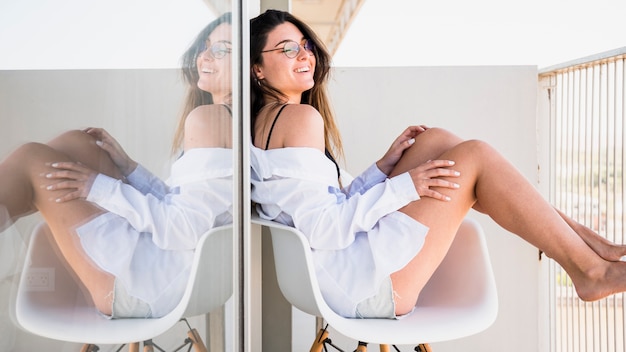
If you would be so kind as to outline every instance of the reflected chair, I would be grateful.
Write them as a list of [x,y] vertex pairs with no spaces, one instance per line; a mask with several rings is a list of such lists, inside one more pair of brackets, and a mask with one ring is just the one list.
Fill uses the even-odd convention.
[[[341,334],[359,342],[356,351],[366,351],[367,342],[380,344],[380,351],[389,351],[390,345],[399,351],[395,345],[418,345],[414,351],[430,351],[429,343],[451,340],[473,335],[487,329],[496,319],[498,308],[498,302],[495,282],[482,228],[476,221],[466,218],[461,225],[450,249],[443,261],[421,293],[413,313],[400,320],[382,319],[350,319],[338,315],[328,307],[321,294],[312,262],[312,255],[306,237],[297,229],[271,221],[264,220],[253,214],[253,223],[268,227],[271,234],[278,284],[285,298],[295,307],[309,314],[319,317]],[[328,344],[336,348],[327,336],[326,328],[319,331],[310,351],[321,351]]]
[[[66,268],[63,261],[52,248],[51,234],[46,224],[42,223],[37,225],[30,240],[22,274],[16,297],[15,319],[20,327],[33,334],[57,340],[84,344],[82,351],[95,351],[99,350],[98,344],[129,344],[129,350],[138,351],[140,341],[144,341],[144,351],[149,351],[155,347],[162,351],[159,347],[153,344],[151,339],[163,333],[185,318],[208,313],[224,305],[232,294],[232,225],[212,229],[201,236],[195,251],[190,278],[180,303],[169,313],[161,318],[145,319],[108,319],[98,313],[92,303],[86,299],[81,289]],[[191,328],[182,347],[188,345],[196,351],[206,351],[204,344],[196,330]]]

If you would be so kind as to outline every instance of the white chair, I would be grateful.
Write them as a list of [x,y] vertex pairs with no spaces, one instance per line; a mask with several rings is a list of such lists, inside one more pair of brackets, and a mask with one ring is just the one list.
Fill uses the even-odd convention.
[[[16,297],[15,317],[19,326],[32,334],[67,342],[84,343],[83,351],[91,349],[90,344],[133,344],[129,347],[133,350],[138,349],[138,342],[147,341],[149,346],[151,339],[168,330],[183,318],[208,313],[225,304],[232,294],[232,225],[215,228],[203,234],[196,249],[189,282],[181,301],[172,312],[161,318],[149,319],[107,319],[98,313],[85,296],[51,246],[49,229],[44,222],[36,227],[30,240],[22,274]],[[192,344],[197,351],[206,350],[195,330],[190,328],[189,339],[185,339],[185,343]]]
[[[312,256],[306,237],[298,230],[278,223],[261,219],[255,214],[252,221],[257,224],[269,227],[272,239],[277,278],[282,293],[292,305],[309,314],[322,318],[339,333],[360,342],[381,344],[381,351],[388,351],[388,345],[420,345],[423,350],[429,350],[428,343],[457,339],[481,332],[490,326],[497,319],[498,303],[496,288],[483,231],[477,222],[468,218],[464,220],[446,257],[421,293],[414,312],[401,320],[379,319],[349,319],[338,315],[328,307],[321,294],[312,263]],[[320,341],[315,342],[311,350],[321,351]],[[365,351],[365,347],[359,346],[357,351]],[[318,340],[324,339],[319,334]]]

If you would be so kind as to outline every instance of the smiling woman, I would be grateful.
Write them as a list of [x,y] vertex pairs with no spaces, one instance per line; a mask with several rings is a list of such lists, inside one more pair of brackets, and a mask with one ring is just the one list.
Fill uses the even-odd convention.
[[[178,5],[161,1],[116,1],[87,5],[79,1],[64,2],[63,8],[55,7],[48,1],[35,0],[42,6],[0,3],[0,70],[0,180],[0,248],[15,248],[27,244],[33,225],[45,220],[52,231],[53,239],[86,297],[77,300],[92,303],[94,317],[100,312],[114,318],[164,316],[179,302],[198,238],[209,229],[232,223],[233,197],[232,90],[233,39],[230,13],[214,16],[200,0]],[[1,309],[0,332],[4,347],[13,350],[38,350],[43,343],[55,350],[64,350],[63,344],[36,338],[15,327],[4,312],[6,304]],[[21,267],[19,256],[0,258],[0,300],[9,303],[10,289],[20,277],[3,270],[6,266]],[[168,350],[180,343],[180,336],[165,337]],[[204,318],[190,321],[203,330]],[[181,137],[169,143],[176,129]],[[178,21],[185,20],[181,25],[162,25]]]

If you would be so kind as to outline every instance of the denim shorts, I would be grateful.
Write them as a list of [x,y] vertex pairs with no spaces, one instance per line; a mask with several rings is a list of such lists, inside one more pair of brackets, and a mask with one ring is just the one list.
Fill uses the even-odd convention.
[[358,304],[356,308],[356,318],[378,318],[397,319],[395,312],[395,308],[394,293],[391,280],[388,276],[381,284],[378,293],[371,297],[367,298],[360,302]]
[[144,301],[130,295],[122,283],[117,279],[115,279],[114,286],[114,293],[112,307],[112,314],[111,318],[151,318],[152,314],[150,306]]

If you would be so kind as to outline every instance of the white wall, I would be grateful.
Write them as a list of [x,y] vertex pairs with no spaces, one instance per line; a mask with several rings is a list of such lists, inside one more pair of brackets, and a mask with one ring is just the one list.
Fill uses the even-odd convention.
[[[536,132],[535,119],[537,84],[537,68],[528,66],[508,67],[487,67],[335,68],[330,88],[335,110],[344,139],[348,172],[357,174],[383,154],[393,139],[409,124],[424,124],[446,128],[465,138],[477,138],[490,142],[518,167],[533,183],[537,177]],[[182,97],[182,85],[176,70],[69,70],[65,71],[0,71],[0,158],[25,141],[45,141],[67,129],[100,126],[107,128],[135,158],[159,175],[166,176],[169,164],[168,158],[173,126],[179,110]],[[537,250],[500,228],[484,215],[471,213],[485,227],[499,293],[500,309],[496,323],[483,333],[465,339],[432,345],[437,352],[468,350],[507,351],[536,351],[538,344],[538,267]],[[76,346],[34,337],[15,328],[7,316],[15,280],[10,274],[15,272],[31,220],[27,219],[0,237],[0,351],[48,349],[57,351],[76,350]],[[313,318],[299,316],[293,320],[298,329],[293,332],[294,346],[309,349],[313,328]],[[184,332],[178,331],[166,337],[168,350],[179,344]],[[332,334],[333,341],[349,351],[356,346]]]
[[[167,177],[169,172],[169,156],[174,127],[181,107],[184,90],[178,70],[72,70],[0,71],[0,158],[4,158],[9,152],[22,143],[30,141],[44,142],[69,129],[80,129],[92,126],[106,128],[125,148],[131,156],[161,177]],[[15,226],[0,235],[0,351],[30,351],[39,350],[62,351],[78,351],[80,346],[36,337],[22,331],[14,325],[8,314],[22,263],[24,249],[32,224],[39,217],[35,215],[20,220]],[[181,345],[186,335],[186,330],[182,323],[164,337],[154,340],[169,350]],[[204,321],[195,321],[195,327],[202,332]],[[101,346],[101,351],[113,350],[113,346]]]
[[[392,141],[410,124],[420,124],[445,128],[466,139],[479,139],[487,141],[507,157],[528,178],[535,184],[537,179],[536,130],[537,69],[533,66],[493,67],[427,67],[383,68],[335,68],[330,88],[335,110],[342,133],[346,156],[346,169],[352,174],[357,174],[383,155]],[[483,333],[456,341],[432,344],[436,352],[456,351],[536,351],[538,344],[538,278],[539,266],[537,250],[515,236],[502,229],[486,216],[473,212],[469,216],[479,220],[485,230],[497,285],[500,304],[498,317],[494,325]],[[353,348],[357,346],[346,343],[331,335],[343,348]]]

